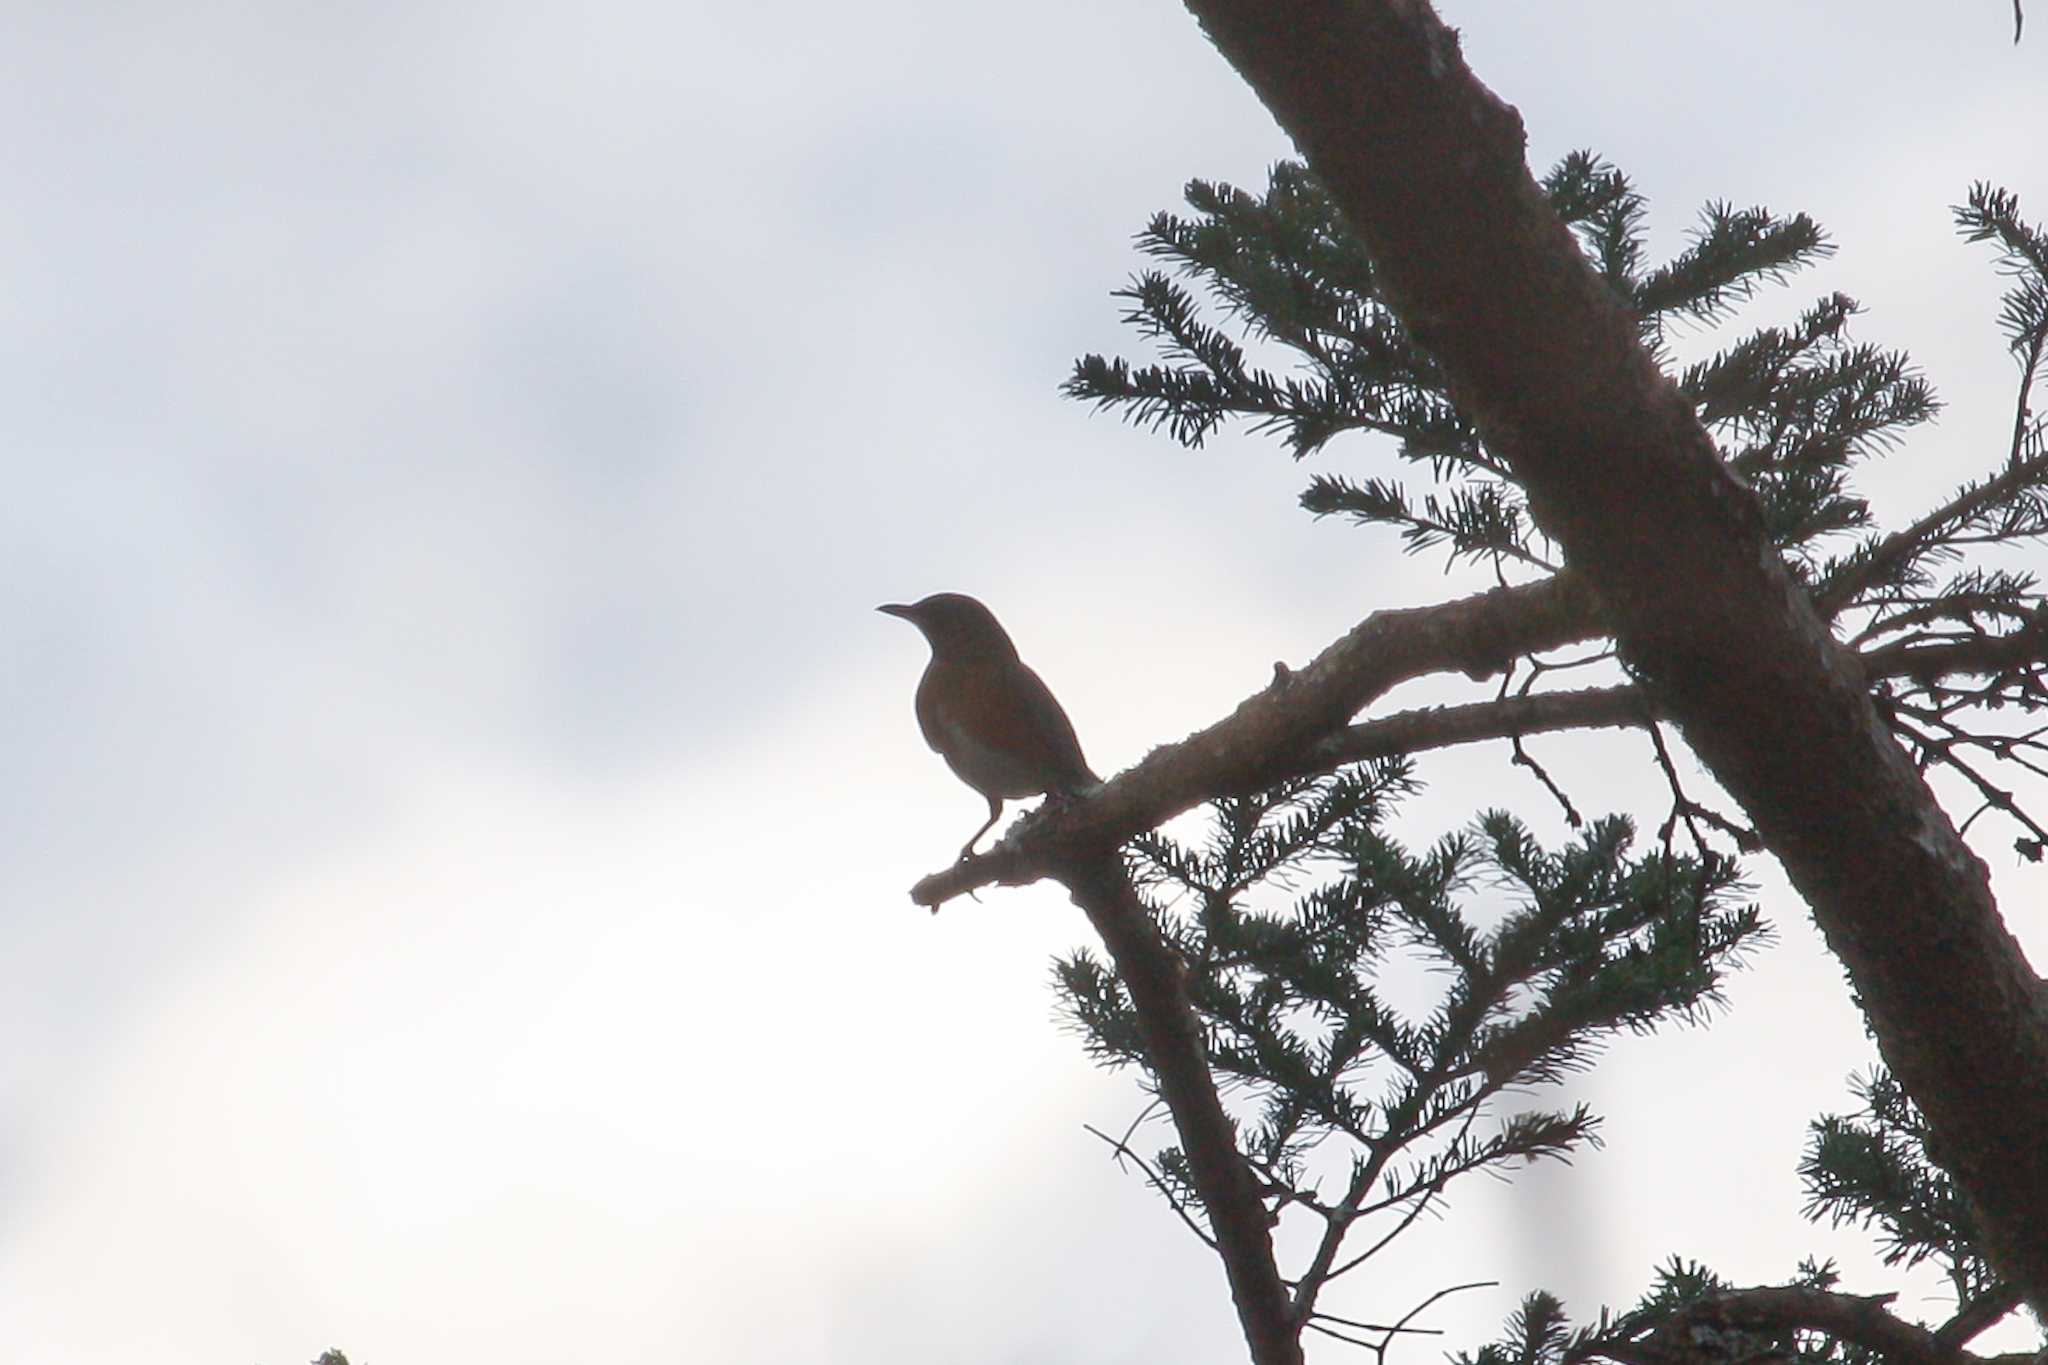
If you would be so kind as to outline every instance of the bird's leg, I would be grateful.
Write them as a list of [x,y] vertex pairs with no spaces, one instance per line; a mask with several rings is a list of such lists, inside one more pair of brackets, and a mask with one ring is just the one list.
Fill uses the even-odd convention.
[[974,846],[981,836],[994,826],[1001,814],[1003,803],[999,797],[988,797],[990,814],[988,820],[978,828],[963,847],[958,861],[965,861],[973,856]]

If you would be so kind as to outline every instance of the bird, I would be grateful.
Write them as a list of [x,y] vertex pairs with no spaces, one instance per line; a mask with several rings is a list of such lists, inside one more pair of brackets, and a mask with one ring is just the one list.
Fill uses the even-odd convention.
[[1102,784],[1087,762],[1069,718],[1038,674],[1023,663],[1008,633],[985,604],[966,594],[942,592],[909,604],[884,604],[876,610],[908,621],[922,632],[933,652],[915,694],[915,712],[923,737],[961,780],[987,799],[990,815],[961,849],[960,862],[972,857],[975,843],[1000,819],[1004,799],[1043,794],[1055,797],[1086,795]]

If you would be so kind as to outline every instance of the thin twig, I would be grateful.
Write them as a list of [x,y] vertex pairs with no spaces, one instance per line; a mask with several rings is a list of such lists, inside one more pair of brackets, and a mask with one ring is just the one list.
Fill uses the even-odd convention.
[[2048,328],[2036,329],[2030,341],[2027,353],[2022,360],[2022,376],[2016,406],[2014,430],[2008,464],[2017,466],[2020,462],[2025,449],[2031,405],[2031,390],[2038,374],[2043,355],[2044,345],[2048,345]]
[[[2029,816],[2015,800],[2012,793],[1995,785],[1955,753],[1962,741],[1942,738],[1901,726],[1913,734],[1915,742],[1930,756],[1958,772],[1976,788],[1985,803],[1964,822],[1958,832],[1963,833],[1985,809],[1996,809],[2025,827],[2036,841],[2048,842],[2048,830]],[[1983,743],[1972,736],[1972,742]]]
[[1363,1330],[1382,1332],[1397,1332],[1418,1335],[1444,1335],[1444,1329],[1433,1329],[1405,1327],[1356,1321],[1322,1311],[1318,1311],[1312,1315],[1314,1319],[1333,1322]]
[[1656,757],[1673,797],[1672,813],[1661,826],[1659,833],[1666,857],[1671,854],[1671,838],[1676,820],[1682,816],[1699,854],[1704,857],[1710,852],[1691,814],[1693,804],[1684,792],[1674,765],[1661,733],[1661,726],[1652,718],[1645,727],[1652,742]]
[[[1341,1277],[1371,1258],[1414,1223],[1442,1189],[1443,1179],[1438,1179],[1420,1187],[1412,1187],[1407,1194],[1379,1203],[1366,1212],[1376,1212],[1393,1205],[1403,1198],[1419,1196],[1397,1225],[1368,1248],[1341,1266],[1329,1271],[1325,1277],[1325,1282]],[[1494,1093],[1497,1087],[1482,1087],[1470,1101],[1460,1128],[1447,1147],[1452,1148],[1468,1133],[1479,1112],[1481,1104]],[[1425,1127],[1416,1132],[1415,1137],[1423,1136],[1429,1129]]]
[[1582,827],[1584,820],[1568,797],[1541,764],[1530,756],[1523,746],[1521,735],[1510,736],[1513,753],[1512,762],[1516,765],[1528,768],[1561,806],[1568,825],[1574,829]]
[[1499,1287],[1499,1281],[1482,1281],[1459,1284],[1437,1291],[1418,1304],[1387,1330],[1390,1334],[1404,1330],[1413,1319],[1441,1300],[1456,1293],[1479,1288]]
[[1362,1348],[1379,1352],[1383,1349],[1374,1343],[1350,1336],[1325,1326],[1313,1319],[1303,1325],[1308,1329]]
[[1213,1250],[1218,1246],[1215,1239],[1194,1220],[1173,1190],[1150,1165],[1124,1142],[1112,1137],[1091,1125],[1083,1124],[1084,1130],[1104,1142],[1112,1148],[1114,1158],[1120,1163],[1127,1158],[1142,1171],[1148,1182],[1166,1198],[1171,1208],[1197,1237]]

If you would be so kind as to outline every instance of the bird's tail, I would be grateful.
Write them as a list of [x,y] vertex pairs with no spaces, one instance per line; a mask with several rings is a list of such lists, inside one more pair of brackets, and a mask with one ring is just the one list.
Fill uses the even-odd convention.
[[1057,789],[1062,794],[1079,798],[1092,797],[1106,785],[1105,781],[1088,768],[1084,767],[1079,774],[1064,779]]

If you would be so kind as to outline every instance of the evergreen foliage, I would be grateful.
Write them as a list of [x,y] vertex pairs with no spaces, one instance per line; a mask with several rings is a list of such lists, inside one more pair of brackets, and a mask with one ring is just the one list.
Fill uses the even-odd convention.
[[[1530,523],[1518,488],[1450,398],[1439,367],[1415,345],[1379,294],[1372,265],[1306,167],[1276,165],[1264,197],[1197,179],[1186,190],[1194,218],[1157,214],[1139,238],[1140,248],[1206,288],[1221,319],[1209,320],[1190,289],[1159,269],[1143,272],[1116,294],[1129,305],[1124,318],[1165,353],[1166,363],[1141,366],[1092,354],[1079,360],[1063,391],[1198,445],[1229,418],[1281,434],[1294,457],[1308,456],[1348,430],[1391,434],[1403,459],[1428,465],[1433,489],[1417,500],[1399,480],[1316,475],[1301,499],[1308,511],[1396,527],[1413,550],[1445,545],[1453,557],[1551,567],[1551,549]],[[1899,353],[1847,342],[1845,327],[1858,310],[1852,299],[1837,294],[1817,303],[1791,328],[1765,328],[1681,374],[1680,383],[1764,502],[1774,542],[1799,557],[1827,536],[1869,525],[1868,507],[1845,489],[1844,470],[1938,410],[1930,388]],[[1636,313],[1645,343],[1661,356],[1674,326],[1720,321],[1762,286],[1833,250],[1811,218],[1709,204],[1688,248],[1663,266],[1644,268],[1643,201],[1617,169],[1582,151],[1566,158],[1544,181],[1544,190],[1615,294]],[[1253,363],[1227,327],[1292,356],[1296,373],[1285,375]]]
[[[1274,167],[1264,196],[1197,179],[1186,188],[1192,216],[1157,214],[1137,238],[1141,251],[1164,262],[1118,289],[1127,321],[1165,356],[1153,365],[1090,354],[1078,360],[1062,391],[1198,446],[1228,420],[1277,435],[1298,460],[1352,431],[1392,436],[1398,457],[1428,470],[1423,490],[1397,477],[1315,473],[1300,500],[1309,512],[1395,528],[1411,551],[1443,547],[1451,559],[1490,563],[1503,578],[1554,570],[1555,550],[1532,524],[1519,486],[1452,401],[1439,367],[1414,343],[1379,293],[1373,264],[1306,167],[1286,161]],[[1849,476],[1939,412],[1937,398],[1903,353],[1849,339],[1859,305],[1839,292],[1817,300],[1789,325],[1763,326],[1675,374],[1732,468],[1756,491],[1771,540],[1852,646],[1898,658],[1929,647],[1984,646],[2048,631],[2036,574],[1971,558],[1977,547],[2011,546],[2048,535],[2048,420],[2029,405],[2048,347],[2048,234],[2022,219],[2016,196],[1980,183],[1954,214],[1966,240],[1995,242],[2009,286],[1999,320],[2022,371],[2012,445],[1997,473],[1969,482],[1910,527],[1882,534]],[[1665,359],[1674,329],[1722,322],[1761,288],[1827,256],[1833,247],[1810,217],[1708,204],[1686,249],[1663,265],[1645,266],[1644,203],[1622,172],[1584,151],[1560,161],[1542,187],[1615,295],[1636,314],[1646,346]],[[1874,688],[1880,710],[1923,767],[1946,766],[2022,830],[2013,847],[2030,860],[2048,855],[2048,827],[2020,807],[1986,762],[2048,775],[2048,730],[2037,723],[2048,693],[2038,667],[1981,670],[1959,685],[1933,672],[1883,680]],[[1272,354],[1275,365],[1257,363],[1247,346]]]
[[[2020,1296],[1998,1280],[1983,1252],[1974,1219],[1950,1179],[1925,1154],[1929,1131],[1914,1105],[1888,1073],[1879,1068],[1852,1085],[1862,1107],[1852,1116],[1825,1115],[1811,1124],[1808,1147],[1800,1168],[1808,1218],[1877,1228],[1885,1264],[1908,1267],[1931,1261],[1941,1269],[1954,1297],[1947,1342],[1951,1349],[2016,1310]],[[1593,1357],[1664,1364],[1794,1359],[1830,1365],[1867,1365],[1887,1357],[1863,1328],[1892,1296],[1835,1300],[1828,1312],[1806,1315],[1781,1310],[1773,1323],[1761,1313],[1730,1312],[1746,1295],[1703,1265],[1674,1257],[1657,1271],[1648,1292],[1631,1308],[1573,1331],[1560,1301],[1546,1292],[1531,1292],[1504,1326],[1502,1339],[1454,1358],[1458,1365],[1573,1365]],[[1838,1282],[1832,1266],[1808,1257],[1784,1285],[1789,1290],[1832,1291]]]
[[[1481,1127],[1490,1100],[1585,1067],[1606,1037],[1700,1014],[1717,996],[1724,973],[1764,932],[1757,908],[1732,903],[1742,886],[1728,860],[1631,855],[1632,827],[1621,817],[1595,822],[1565,849],[1545,850],[1512,816],[1496,811],[1424,851],[1408,851],[1383,832],[1385,818],[1413,784],[1406,764],[1388,762],[1217,803],[1207,837],[1191,846],[1157,833],[1138,840],[1133,854],[1166,936],[1186,965],[1212,1068],[1245,1101],[1238,1142],[1277,1208],[1300,1207],[1335,1229],[1319,1271],[1332,1278],[1371,1256],[1462,1173],[1566,1155],[1595,1137],[1597,1119],[1585,1108],[1521,1112]],[[1056,965],[1064,1011],[1101,1062],[1144,1065],[1131,999],[1112,969],[1085,950]],[[1394,1008],[1378,989],[1389,972],[1408,977],[1418,956],[1444,975],[1434,1007],[1419,1016]],[[1148,1172],[1183,1213],[1200,1212],[1181,1152],[1165,1149]],[[1335,1263],[1341,1234],[1380,1216],[1393,1229],[1349,1263]],[[1331,1152],[1350,1153],[1336,1192],[1324,1189]]]
[[[1546,851],[1514,817],[1496,810],[1420,852],[1388,838],[1384,822],[1415,780],[1398,760],[1216,802],[1199,842],[1147,835],[1127,851],[1187,976],[1212,1071],[1235,1101],[1238,1144],[1273,1208],[1323,1220],[1314,1258],[1291,1282],[1304,1326],[1343,1336],[1312,1310],[1320,1286],[1386,1248],[1461,1173],[1568,1154],[1598,1134],[1585,1107],[1488,1118],[1491,1100],[1585,1067],[1607,1037],[1701,1016],[1729,968],[1766,933],[1732,863],[1695,834],[1696,859],[1662,851],[1636,856],[1625,817],[1593,821],[1566,847]],[[2048,423],[2029,403],[2048,351],[2048,234],[2024,221],[2011,193],[1978,184],[1955,217],[1966,240],[1994,243],[2009,284],[1999,321],[2021,371],[2012,440],[2001,466],[1901,530],[1882,532],[1850,475],[1938,413],[1935,395],[1904,354],[1849,338],[1859,305],[1840,293],[1818,299],[1790,323],[1760,327],[1673,374],[1732,468],[1758,493],[1770,539],[1848,644],[1870,659],[1931,661],[1874,682],[1879,709],[1924,767],[1947,766],[2025,830],[2017,851],[2039,860],[2048,832],[1981,769],[1985,759],[2048,776],[2048,692],[2038,660],[2048,615],[2034,574],[1970,556],[2048,535]],[[1191,215],[1157,214],[1137,241],[1158,262],[1115,293],[1159,362],[1083,356],[1063,391],[1195,447],[1230,422],[1274,435],[1300,460],[1353,432],[1382,434],[1423,480],[1318,472],[1300,499],[1310,513],[1393,528],[1406,543],[1527,579],[1558,567],[1510,471],[1451,400],[1443,375],[1380,296],[1374,265],[1306,167],[1281,162],[1262,195],[1196,179],[1185,191]],[[1858,1365],[1881,1357],[1867,1330],[1885,1301],[1834,1295],[1832,1268],[1807,1260],[1782,1291],[1734,1291],[1705,1267],[1673,1258],[1637,1306],[1575,1330],[1550,1294],[1529,1294],[1500,1341],[1457,1359],[1464,1365],[1569,1365],[1597,1355],[1635,1365],[1795,1356]],[[1828,255],[1829,241],[1809,217],[1711,203],[1675,259],[1647,263],[1643,200],[1620,171],[1583,151],[1563,159],[1542,188],[1661,361],[1679,329],[1723,324],[1761,289]],[[1809,1217],[1875,1228],[1888,1265],[1939,1264],[1957,1296],[1945,1349],[1956,1350],[2019,1302],[1991,1273],[1967,1207],[1927,1154],[1925,1125],[1897,1085],[1881,1071],[1858,1083],[1860,1113],[1817,1119],[1803,1167]],[[1102,1064],[1146,1066],[1129,994],[1104,962],[1084,951],[1055,964],[1063,1012]],[[1198,1232],[1202,1210],[1180,1151],[1170,1146],[1142,1168]],[[1421,962],[1442,985],[1422,1014],[1395,1009],[1383,987]],[[1823,1326],[1774,1301],[1729,1317],[1741,1294],[1811,1294]],[[1675,807],[1727,834],[1740,831],[1686,799],[1658,737]],[[1524,689],[1559,665],[1529,659]]]
[[[1450,398],[1439,367],[1415,345],[1379,293],[1372,263],[1305,166],[1277,164],[1264,195],[1195,179],[1185,192],[1193,217],[1159,213],[1138,236],[1139,249],[1167,265],[1140,273],[1118,292],[1126,320],[1165,356],[1149,366],[1091,353],[1078,360],[1062,391],[1198,446],[1228,420],[1278,434],[1296,459],[1313,454],[1347,431],[1389,434],[1401,459],[1428,466],[1431,488],[1418,497],[1399,479],[1316,474],[1301,497],[1307,511],[1395,527],[1412,550],[1446,546],[1452,558],[1552,568],[1553,550],[1530,523],[1519,489]],[[1950,515],[1913,528],[1909,541],[1873,535],[1869,505],[1848,486],[1849,472],[1936,415],[1940,403],[1903,353],[1848,339],[1858,303],[1839,292],[1816,301],[1789,326],[1764,326],[1675,376],[1728,460],[1759,494],[1771,537],[1833,615],[1853,607],[1868,611],[1867,636],[1903,624],[1954,623],[1985,612],[2024,613],[2036,586],[2031,574],[1962,574],[1938,584],[1931,571],[1975,542],[2020,540],[2048,532],[2048,476],[2041,418],[2022,418],[2005,472],[1959,490]],[[1674,328],[1723,322],[1762,287],[1829,255],[1833,247],[1810,217],[1708,204],[1687,248],[1662,266],[1644,267],[1643,200],[1621,172],[1588,152],[1575,152],[1545,177],[1543,189],[1619,299],[1635,312],[1646,344],[1662,358]],[[2021,219],[2015,195],[1979,184],[1956,216],[1969,241],[1995,241],[2012,284],[2000,320],[2022,369],[2022,399],[2040,370],[2048,327],[2048,237]],[[1255,363],[1246,343],[1272,351],[1290,370]],[[1860,531],[1865,539],[1836,554],[1831,542]]]
[[1977,1223],[1948,1176],[1927,1158],[1928,1131],[1922,1116],[1894,1079],[1880,1067],[1869,1074],[1852,1082],[1863,1108],[1853,1117],[1826,1115],[1811,1124],[1809,1144],[1799,1170],[1808,1195],[1807,1217],[1876,1228],[1885,1264],[1911,1267],[1930,1260],[1940,1267],[1962,1305],[1993,1289],[1997,1281],[1982,1251]]
[[[1595,1322],[1574,1330],[1558,1298],[1542,1291],[1530,1293],[1505,1323],[1502,1338],[1473,1352],[1453,1355],[1455,1365],[1573,1365],[1596,1356],[1668,1365],[1798,1359],[1844,1365],[1866,1365],[1877,1357],[1866,1348],[1826,1334],[1784,1327],[1709,1321],[1686,1322],[1682,1345],[1661,1340],[1682,1316],[1708,1307],[1735,1287],[1702,1264],[1674,1256],[1656,1270],[1650,1287],[1632,1307],[1616,1315],[1603,1312]],[[1832,1267],[1808,1260],[1803,1262],[1788,1287],[1826,1292],[1838,1282]]]

